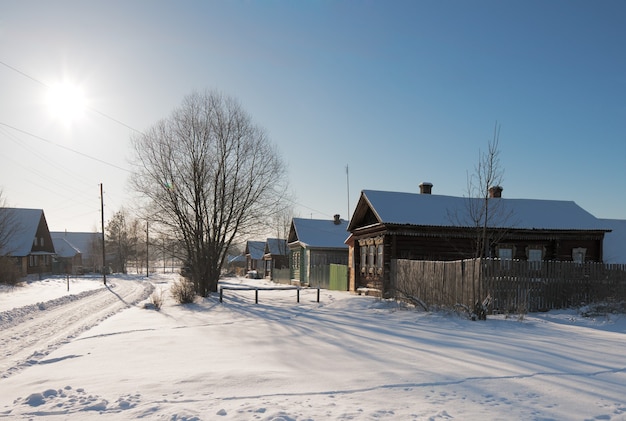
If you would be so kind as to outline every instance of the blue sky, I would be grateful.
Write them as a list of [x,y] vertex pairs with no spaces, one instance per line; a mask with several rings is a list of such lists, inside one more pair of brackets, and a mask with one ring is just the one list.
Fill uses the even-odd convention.
[[[468,176],[491,138],[496,120],[500,125],[500,148],[505,197],[572,200],[598,217],[626,219],[626,3],[622,1],[186,1],[0,1],[0,185],[10,206],[43,208],[51,230],[90,231],[100,226],[99,182],[105,189],[105,219],[133,200],[127,185],[132,130],[142,131],[166,116],[193,90],[215,89],[237,98],[256,123],[265,128],[288,165],[289,182],[296,197],[295,214],[302,217],[327,218],[353,210],[362,189],[418,192],[422,180],[434,183],[433,194],[465,196]],[[66,78],[81,87],[90,108],[68,126],[53,118],[43,100],[48,86]],[[345,166],[349,166],[349,198]]]

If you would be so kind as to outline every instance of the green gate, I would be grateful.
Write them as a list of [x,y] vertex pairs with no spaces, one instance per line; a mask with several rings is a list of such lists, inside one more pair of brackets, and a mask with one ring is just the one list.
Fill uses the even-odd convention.
[[330,264],[330,269],[329,290],[348,291],[348,265]]

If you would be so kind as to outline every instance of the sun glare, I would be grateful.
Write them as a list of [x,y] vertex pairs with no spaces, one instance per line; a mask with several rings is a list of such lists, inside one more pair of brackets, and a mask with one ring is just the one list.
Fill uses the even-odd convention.
[[49,88],[47,98],[47,103],[53,117],[67,124],[79,118],[84,114],[86,103],[83,91],[79,86],[69,82],[64,82],[53,85]]

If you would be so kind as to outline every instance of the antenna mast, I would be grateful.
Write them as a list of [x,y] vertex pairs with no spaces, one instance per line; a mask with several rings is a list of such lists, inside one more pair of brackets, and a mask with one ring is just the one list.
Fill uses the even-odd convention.
[[349,176],[349,167],[350,166],[346,165],[346,169],[347,189],[347,200],[348,208],[347,219],[349,222],[350,218],[350,195]]

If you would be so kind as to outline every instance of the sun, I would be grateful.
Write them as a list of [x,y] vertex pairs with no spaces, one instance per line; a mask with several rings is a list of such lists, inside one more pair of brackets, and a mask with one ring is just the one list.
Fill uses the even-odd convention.
[[83,116],[86,108],[86,102],[84,93],[81,87],[69,81],[65,81],[50,86],[47,93],[46,102],[49,109],[53,117],[68,125]]

